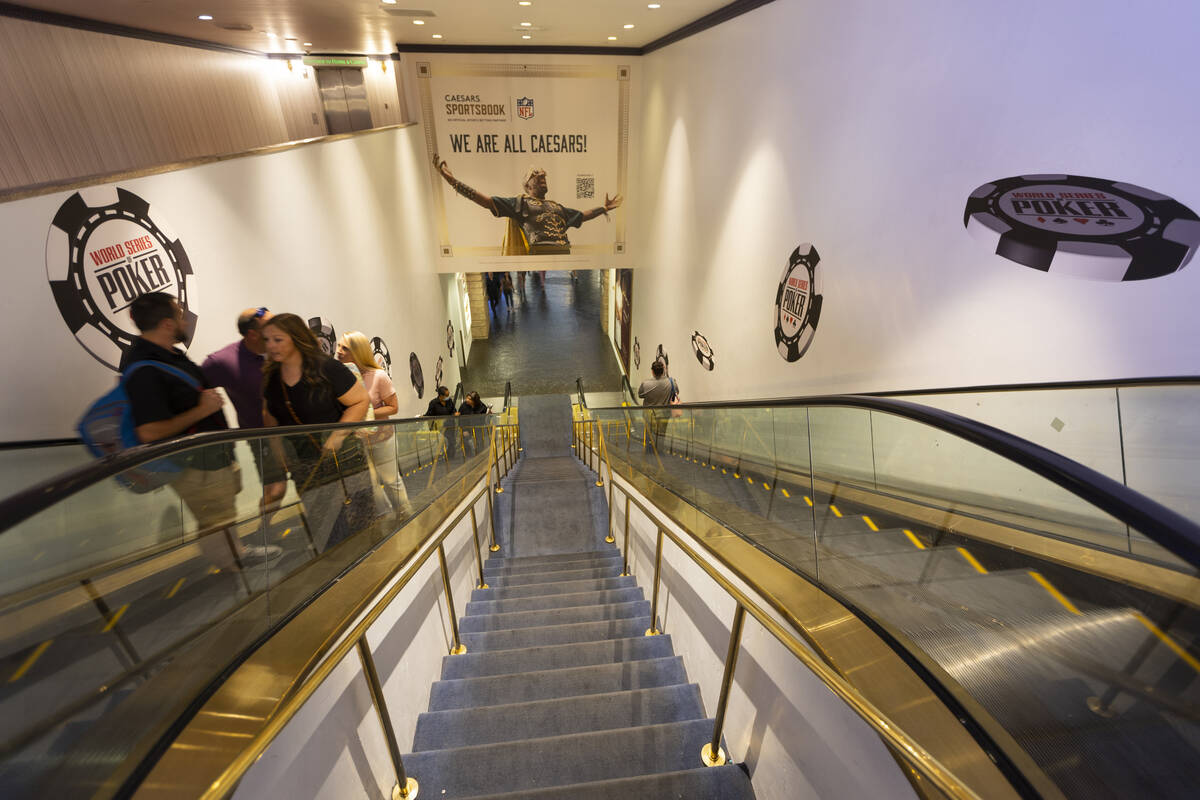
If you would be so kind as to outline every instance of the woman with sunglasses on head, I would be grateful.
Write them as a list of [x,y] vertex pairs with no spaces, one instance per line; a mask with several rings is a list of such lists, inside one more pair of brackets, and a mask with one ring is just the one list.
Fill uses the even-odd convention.
[[[366,389],[346,366],[326,356],[305,321],[295,314],[283,313],[274,316],[261,327],[267,358],[263,368],[264,424],[269,427],[364,421],[369,403]],[[309,531],[319,552],[325,550],[366,526],[375,517],[373,493],[364,447],[350,429],[283,436],[283,455],[304,507]]]
[[[338,342],[335,353],[339,362],[357,367],[362,379],[375,420],[383,420],[396,414],[399,405],[393,383],[385,371],[378,366],[368,339],[360,331],[344,333]],[[360,434],[370,446],[372,460],[381,483],[394,511],[406,514],[411,510],[405,485],[399,471],[393,437],[394,426],[384,425],[374,430],[364,430]]]

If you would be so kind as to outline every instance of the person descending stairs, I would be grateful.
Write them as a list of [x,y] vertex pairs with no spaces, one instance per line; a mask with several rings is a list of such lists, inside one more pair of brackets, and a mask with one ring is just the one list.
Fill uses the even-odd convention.
[[682,659],[674,654],[670,635],[645,636],[651,626],[649,602],[633,576],[621,577],[622,555],[604,540],[603,525],[591,479],[580,463],[570,456],[570,413],[568,396],[521,398],[525,453],[509,483],[512,522],[502,551],[509,557],[492,556],[484,566],[485,588],[475,588],[459,627],[466,654],[445,656],[440,680],[431,689],[429,710],[418,717],[412,752],[402,757],[408,773],[419,781],[421,797],[439,798],[689,798],[754,798],[750,780],[742,765],[703,766],[699,754],[712,735],[714,721],[705,714],[698,685],[689,682]]

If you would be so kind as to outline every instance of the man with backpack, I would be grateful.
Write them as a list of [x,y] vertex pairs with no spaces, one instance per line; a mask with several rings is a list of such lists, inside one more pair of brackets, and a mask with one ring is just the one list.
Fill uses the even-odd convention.
[[[141,334],[122,358],[123,383],[137,437],[143,443],[160,442],[191,433],[227,430],[222,398],[209,384],[201,370],[175,345],[188,339],[182,310],[175,298],[162,292],[149,292],[132,301],[130,315]],[[273,558],[282,553],[277,546],[245,546],[229,529],[236,521],[235,497],[241,489],[240,469],[234,458],[232,442],[198,448],[171,457],[179,472],[169,483],[197,520],[201,535],[223,529],[235,558],[242,566],[247,559]],[[204,550],[214,554],[215,548],[210,544]]]
[[[638,396],[642,399],[644,407],[668,406],[676,403],[680,400],[678,386],[674,379],[665,375],[665,365],[663,359],[657,357],[650,367],[654,379],[643,381],[638,388]],[[646,450],[656,449],[659,438],[666,430],[667,416],[660,412],[648,410],[644,412],[647,434]]]

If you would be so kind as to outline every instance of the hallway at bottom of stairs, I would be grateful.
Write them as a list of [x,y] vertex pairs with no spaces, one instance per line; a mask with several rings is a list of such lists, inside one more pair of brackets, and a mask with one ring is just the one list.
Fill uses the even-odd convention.
[[403,755],[405,770],[419,782],[420,798],[457,798],[598,800],[605,798],[753,799],[750,779],[740,765],[703,766],[699,753],[712,736],[714,723],[704,712],[698,685],[688,682],[681,657],[674,655],[670,635],[645,636],[650,624],[650,606],[633,577],[620,577],[621,557],[614,547],[604,551],[488,560],[483,573],[488,589],[475,589],[460,624],[460,637],[469,652],[444,658],[441,678],[431,689],[429,710],[418,718],[412,753]]

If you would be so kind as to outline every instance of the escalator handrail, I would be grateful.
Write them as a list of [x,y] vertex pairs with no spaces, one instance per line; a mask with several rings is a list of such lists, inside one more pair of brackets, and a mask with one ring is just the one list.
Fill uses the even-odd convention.
[[[858,408],[892,414],[949,433],[990,451],[1039,475],[1138,531],[1194,567],[1200,567],[1200,525],[1117,481],[1058,453],[1000,429],[953,413],[904,400],[854,395],[829,395],[781,400],[683,404],[672,406],[673,410],[699,410],[829,406]],[[620,412],[619,408],[592,410]]]
[[408,424],[427,425],[430,418],[424,416],[353,422],[257,428],[242,428],[198,433],[161,442],[141,445],[66,471],[0,500],[0,536],[24,521],[76,493],[127,470],[198,447],[260,438],[324,433],[332,430],[370,428]]
[[588,409],[581,375],[576,381],[577,390],[581,407],[585,409]]
[[622,374],[622,386],[628,396],[630,404],[634,406],[638,406],[642,405],[632,387],[626,374]]

